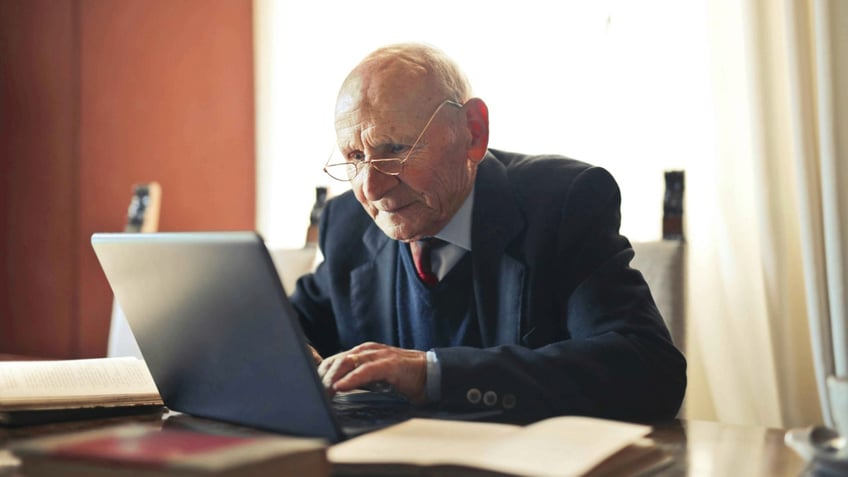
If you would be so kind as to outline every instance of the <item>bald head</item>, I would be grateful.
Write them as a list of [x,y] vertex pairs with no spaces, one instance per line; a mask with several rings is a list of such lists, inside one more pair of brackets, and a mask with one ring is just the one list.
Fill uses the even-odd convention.
[[383,47],[366,56],[351,72],[343,83],[338,99],[341,107],[349,106],[352,101],[383,108],[400,107],[396,102],[400,98],[427,108],[447,98],[463,104],[471,97],[471,88],[465,76],[455,62],[438,49],[424,44],[405,43]]

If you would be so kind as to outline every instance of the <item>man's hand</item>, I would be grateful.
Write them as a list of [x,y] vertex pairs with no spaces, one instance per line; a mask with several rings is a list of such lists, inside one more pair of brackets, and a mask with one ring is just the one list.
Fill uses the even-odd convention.
[[307,345],[311,353],[316,365],[320,365],[323,360],[322,356],[310,345]]
[[403,349],[368,341],[349,350],[324,359],[317,369],[325,387],[331,393],[349,391],[362,387],[370,383],[381,381],[388,383],[414,403],[419,404],[426,402],[426,352]]

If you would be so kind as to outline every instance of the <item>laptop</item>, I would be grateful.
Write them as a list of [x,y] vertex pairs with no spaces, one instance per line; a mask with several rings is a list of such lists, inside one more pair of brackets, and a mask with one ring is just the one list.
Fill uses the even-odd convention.
[[333,443],[413,417],[480,419],[494,416],[494,412],[455,413],[410,405],[402,396],[389,392],[357,392],[329,398],[322,385],[295,311],[287,296],[263,239],[256,232],[188,232],[184,233],[95,233],[91,239],[94,251],[120,305],[166,406],[174,411],[287,434],[323,438]]

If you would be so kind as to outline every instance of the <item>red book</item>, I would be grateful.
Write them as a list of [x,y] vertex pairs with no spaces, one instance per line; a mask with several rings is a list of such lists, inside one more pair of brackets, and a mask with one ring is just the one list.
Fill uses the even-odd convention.
[[325,443],[321,440],[269,435],[252,435],[246,436],[210,434],[193,430],[155,427],[136,424],[126,424],[95,430],[34,439],[13,445],[13,452],[23,461],[22,474],[28,477],[63,475],[68,477],[83,476],[97,477],[106,476],[240,476],[289,475],[322,477],[330,475]]

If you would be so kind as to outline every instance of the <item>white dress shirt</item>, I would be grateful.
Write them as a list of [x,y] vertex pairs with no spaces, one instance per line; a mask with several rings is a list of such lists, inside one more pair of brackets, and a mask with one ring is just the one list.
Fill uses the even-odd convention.
[[[473,187],[467,198],[448,223],[435,237],[446,242],[443,246],[434,249],[431,254],[431,269],[438,279],[442,280],[449,272],[462,258],[466,253],[471,251],[471,235],[472,213],[474,198],[474,190]],[[426,395],[431,402],[439,401],[441,396],[441,368],[434,350],[429,350],[426,354],[427,361],[426,378]]]

